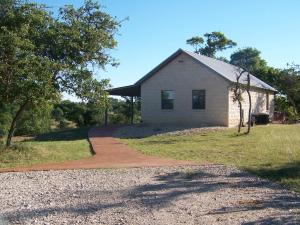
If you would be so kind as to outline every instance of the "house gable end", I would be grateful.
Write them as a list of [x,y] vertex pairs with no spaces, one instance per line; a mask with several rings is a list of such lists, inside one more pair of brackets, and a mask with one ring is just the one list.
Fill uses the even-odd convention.
[[169,57],[157,66],[143,77],[134,84],[135,85],[140,85],[147,80],[154,76],[162,69],[172,62],[179,56],[182,54],[183,54],[186,56],[195,63],[199,64],[212,72],[219,77],[220,77],[229,84],[232,83],[231,81],[210,67],[198,60],[196,58],[189,54],[185,51],[181,49],[180,49],[174,53]]

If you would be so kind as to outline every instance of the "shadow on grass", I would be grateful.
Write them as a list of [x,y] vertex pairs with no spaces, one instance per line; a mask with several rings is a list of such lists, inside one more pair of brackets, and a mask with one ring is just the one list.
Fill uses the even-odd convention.
[[34,140],[37,141],[70,141],[86,139],[88,138],[88,132],[90,128],[88,127],[83,127],[81,128],[70,129],[59,131],[55,131],[47,133],[42,134],[37,136]]
[[300,192],[300,161],[295,161],[295,162],[284,164],[280,166],[273,168],[268,168],[250,169],[246,169],[249,171],[261,177],[269,179],[273,181],[275,181],[279,182],[284,180],[287,185],[290,186],[295,187],[298,192]]

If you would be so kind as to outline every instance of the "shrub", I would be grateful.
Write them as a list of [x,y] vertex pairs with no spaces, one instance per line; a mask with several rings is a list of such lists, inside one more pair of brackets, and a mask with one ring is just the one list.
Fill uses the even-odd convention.
[[287,121],[289,123],[295,123],[299,120],[299,116],[295,111],[291,105],[286,111]]
[[63,119],[64,120],[59,121],[59,128],[61,129],[65,129],[69,127],[69,122],[67,120]]
[[25,112],[24,113],[17,127],[16,131],[16,135],[35,135],[50,131],[51,127],[51,117],[52,105],[49,103],[44,103],[44,104],[34,108],[31,108]]

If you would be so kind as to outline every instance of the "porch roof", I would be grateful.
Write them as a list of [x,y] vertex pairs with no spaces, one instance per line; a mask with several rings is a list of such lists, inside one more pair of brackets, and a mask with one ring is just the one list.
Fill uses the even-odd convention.
[[141,95],[141,88],[139,84],[136,84],[132,85],[126,86],[115,88],[106,91],[111,95],[124,96],[130,96],[135,97],[133,96],[140,97]]

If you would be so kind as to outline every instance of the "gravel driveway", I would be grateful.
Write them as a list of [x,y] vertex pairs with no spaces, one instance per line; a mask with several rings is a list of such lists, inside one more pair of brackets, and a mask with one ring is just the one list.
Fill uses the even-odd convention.
[[300,224],[300,198],[290,191],[285,190],[277,185],[232,168],[218,165],[208,165],[204,166],[191,166],[124,169],[104,170],[79,170],[15,173],[6,173],[0,174],[0,218],[0,223],[23,224],[128,224],[132,225],[151,224],[267,224]]

